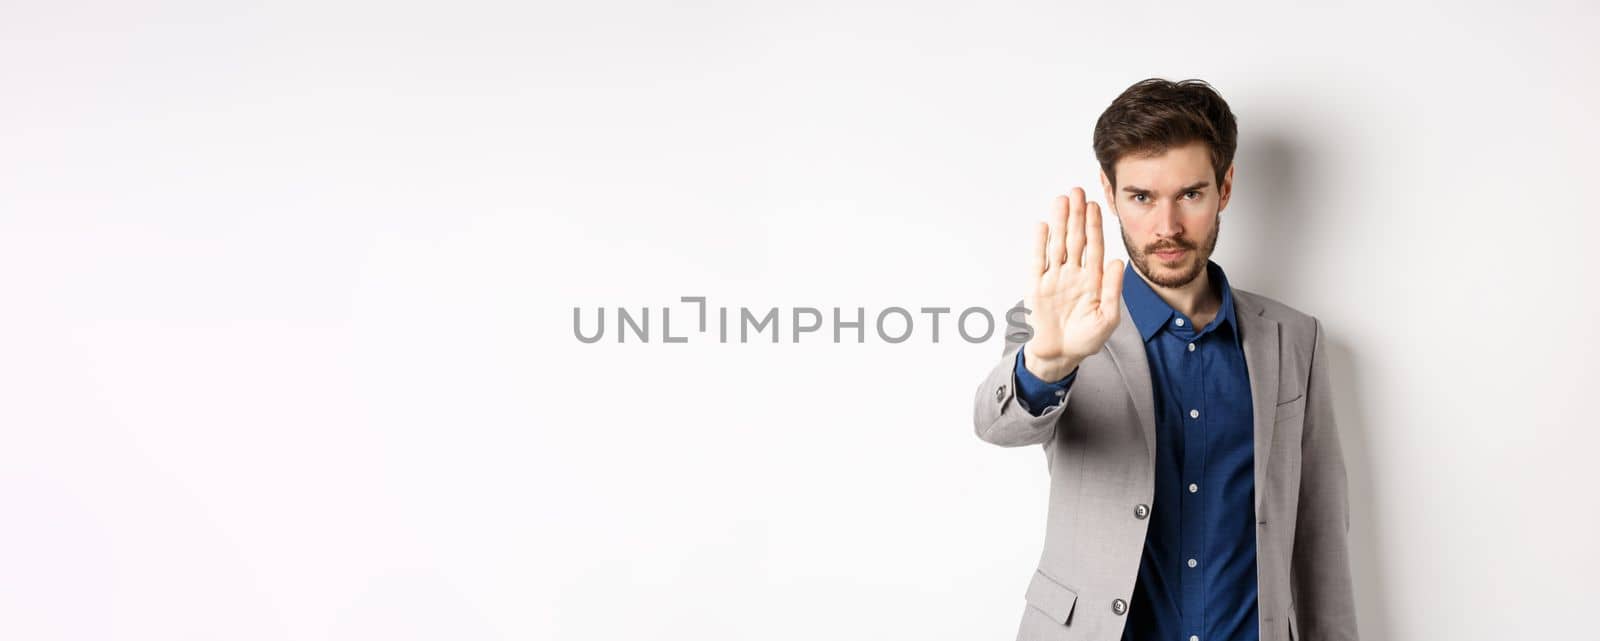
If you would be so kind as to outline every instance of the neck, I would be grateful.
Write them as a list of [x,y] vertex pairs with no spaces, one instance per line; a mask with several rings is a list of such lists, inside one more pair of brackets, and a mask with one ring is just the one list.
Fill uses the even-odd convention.
[[1220,310],[1221,298],[1209,278],[1209,270],[1203,267],[1198,276],[1187,284],[1174,288],[1164,287],[1151,281],[1141,270],[1134,270],[1164,302],[1193,321],[1197,328],[1206,326]]

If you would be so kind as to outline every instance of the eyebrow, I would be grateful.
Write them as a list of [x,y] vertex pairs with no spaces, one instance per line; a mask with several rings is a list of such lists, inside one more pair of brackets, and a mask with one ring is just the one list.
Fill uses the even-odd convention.
[[[1189,191],[1200,190],[1210,185],[1209,181],[1200,181],[1181,188],[1178,193],[1185,193]],[[1148,195],[1154,193],[1149,190],[1133,186],[1125,186],[1122,190],[1130,193]]]

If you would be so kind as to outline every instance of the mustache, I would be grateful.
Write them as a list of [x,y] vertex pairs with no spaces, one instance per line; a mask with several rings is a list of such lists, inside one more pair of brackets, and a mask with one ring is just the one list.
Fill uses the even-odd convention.
[[1173,244],[1167,244],[1152,246],[1148,247],[1145,251],[1147,253],[1170,251],[1181,249],[1196,249],[1193,245],[1181,242],[1175,240]]

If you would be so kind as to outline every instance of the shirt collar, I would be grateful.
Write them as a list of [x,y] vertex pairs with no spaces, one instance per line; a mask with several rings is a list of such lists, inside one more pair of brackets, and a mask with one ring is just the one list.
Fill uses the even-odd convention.
[[[1137,272],[1131,261],[1125,267],[1123,295],[1128,311],[1140,333],[1142,340],[1146,342],[1170,320],[1177,312],[1161,298]],[[1209,277],[1216,285],[1221,293],[1221,305],[1216,322],[1226,323],[1236,343],[1239,337],[1232,292],[1222,268],[1216,262],[1208,260],[1206,268]]]

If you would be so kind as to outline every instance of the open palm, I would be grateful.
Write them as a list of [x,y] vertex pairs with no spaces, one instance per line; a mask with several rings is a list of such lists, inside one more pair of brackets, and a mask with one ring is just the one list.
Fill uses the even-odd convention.
[[1029,287],[1024,306],[1030,310],[1026,317],[1033,334],[1024,348],[1025,365],[1029,371],[1043,380],[1052,381],[1063,379],[1084,359],[1100,350],[1119,322],[1123,265],[1120,259],[1103,264],[1104,248],[1101,213],[1098,204],[1086,201],[1083,189],[1075,187],[1069,196],[1057,196],[1049,222],[1038,223],[1030,254]]

